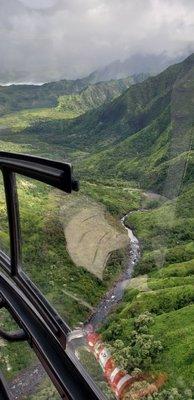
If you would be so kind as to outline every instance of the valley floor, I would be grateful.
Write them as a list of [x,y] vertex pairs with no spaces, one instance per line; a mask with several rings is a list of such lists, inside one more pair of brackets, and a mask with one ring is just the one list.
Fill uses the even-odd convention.
[[[193,338],[192,334],[194,293],[193,289],[194,259],[194,251],[192,247],[192,237],[187,233],[188,241],[183,244],[180,235],[181,220],[174,219],[174,239],[177,246],[173,246],[172,221],[168,227],[169,231],[165,231],[165,243],[164,238],[163,227],[169,220],[169,212],[172,206],[171,201],[167,201],[157,196],[141,196],[139,191],[131,190],[127,187],[112,188],[108,186],[96,185],[85,182],[82,196],[90,196],[92,207],[97,200],[106,206],[113,214],[118,212],[118,203],[120,207],[120,212],[125,212],[130,203],[132,208],[148,208],[146,212],[137,211],[129,216],[128,224],[134,229],[141,242],[142,252],[142,259],[136,268],[135,273],[138,277],[133,279],[126,290],[122,304],[113,313],[110,320],[102,330],[104,340],[110,343],[114,350],[116,357],[121,357],[123,351],[130,346],[131,334],[134,322],[138,316],[150,312],[154,319],[154,324],[146,329],[149,341],[151,334],[161,345],[161,349],[156,358],[152,351],[152,344],[150,348],[151,353],[131,363],[131,354],[126,369],[131,370],[132,366],[143,368],[142,370],[166,373],[168,378],[166,387],[169,388],[175,385],[181,390],[180,385],[186,388],[192,386],[194,369],[193,355]],[[84,296],[83,291],[70,279],[70,293],[72,297],[73,307],[79,309],[84,306],[84,316],[88,312],[83,303],[89,300],[88,295]],[[157,266],[156,261],[163,250],[152,249],[153,239],[158,231],[162,236],[161,244],[166,246],[166,256],[162,268]],[[112,260],[104,272],[104,283],[108,277],[110,283],[119,274],[120,257]],[[58,304],[57,295],[53,289],[57,284],[57,292],[62,294],[58,298],[64,300],[65,287],[60,286],[55,273],[52,277],[53,283],[47,297]],[[75,199],[74,205],[70,202],[66,210],[66,216],[79,215]],[[190,214],[189,219],[184,221],[184,231],[193,233],[189,230]],[[91,298],[91,289],[89,289],[91,308],[96,304],[97,298]],[[94,215],[93,210],[89,218],[96,215],[96,211],[102,212],[103,208],[97,207]],[[119,353],[115,348],[117,340],[121,341]],[[66,306],[64,302],[60,309],[64,314]],[[64,202],[60,212],[65,217]],[[180,200],[186,204],[186,193]],[[143,270],[144,274],[139,277],[139,273]],[[99,294],[103,297],[104,288]],[[118,198],[123,191],[122,200]],[[26,361],[19,367],[24,368]],[[177,245],[177,235],[179,235],[179,242]],[[116,275],[111,275],[115,269]],[[12,357],[11,363],[14,363],[14,357]],[[143,351],[140,345],[139,352]],[[72,266],[70,267],[72,279]],[[147,345],[143,340],[142,345]],[[114,226],[112,220],[110,226]],[[184,248],[184,254],[180,249]],[[58,235],[57,230],[54,235]],[[51,198],[49,194],[49,203]]]

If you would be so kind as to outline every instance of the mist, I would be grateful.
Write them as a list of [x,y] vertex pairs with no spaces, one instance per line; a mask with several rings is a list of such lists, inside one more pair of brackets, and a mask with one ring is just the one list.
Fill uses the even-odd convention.
[[16,0],[1,0],[0,11],[1,24],[0,39],[0,80],[6,82],[12,81],[41,82],[63,78],[73,79],[83,76],[116,60],[124,60],[135,54],[164,54],[171,58],[193,52],[194,34],[194,2],[189,0],[129,0]]

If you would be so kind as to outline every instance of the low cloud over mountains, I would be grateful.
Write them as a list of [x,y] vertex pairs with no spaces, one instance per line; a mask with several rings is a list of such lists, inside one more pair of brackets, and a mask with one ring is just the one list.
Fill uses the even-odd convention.
[[194,4],[192,0],[138,0],[134,1],[120,0],[1,0],[0,11],[1,24],[0,39],[0,50],[1,54],[0,67],[0,75],[9,80],[26,80],[39,81],[57,79],[62,77],[71,78],[84,75],[117,59],[125,59],[136,53],[145,54],[160,54],[164,52],[168,55],[173,57],[193,50],[194,28]]

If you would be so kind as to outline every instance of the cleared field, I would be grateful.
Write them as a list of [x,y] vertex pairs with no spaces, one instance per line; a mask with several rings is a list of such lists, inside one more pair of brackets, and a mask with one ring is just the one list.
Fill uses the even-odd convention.
[[130,243],[127,234],[120,227],[113,223],[109,215],[105,211],[104,207],[96,203],[89,200],[85,197],[81,198],[79,196],[79,201],[71,200],[61,207],[64,224],[64,231],[67,244],[67,249],[70,256],[74,263],[78,266],[82,266],[99,278],[102,279],[104,270],[110,253],[117,249],[125,247]]

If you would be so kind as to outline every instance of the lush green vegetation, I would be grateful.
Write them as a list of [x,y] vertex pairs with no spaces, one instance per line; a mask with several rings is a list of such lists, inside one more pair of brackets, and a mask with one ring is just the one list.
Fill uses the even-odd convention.
[[[107,290],[119,276],[123,269],[126,261],[126,251],[121,249],[112,253],[108,261],[104,274],[103,282],[98,279],[83,268],[75,266],[67,253],[63,228],[60,217],[60,208],[66,201],[66,196],[54,190],[50,190],[46,185],[19,176],[17,180],[20,207],[22,242],[22,261],[24,270],[71,327],[74,327],[78,322],[85,321],[92,312],[81,302],[84,301],[95,307]],[[97,186],[86,182],[82,186],[80,193],[74,195],[76,201],[81,201],[82,195],[87,195],[105,204],[114,214],[126,212],[129,205],[133,208],[139,207],[141,197],[139,191],[131,190],[122,186],[106,187],[101,184],[101,190],[97,191]],[[5,372],[9,378],[14,376],[19,371],[28,366],[30,362],[34,360],[32,353],[26,350],[26,345],[20,343],[15,346],[12,344],[2,348],[0,364],[4,370],[8,361],[10,368]],[[5,204],[2,199],[1,218],[1,241],[5,235],[6,251],[8,248],[8,236],[7,232]],[[10,317],[5,314],[3,317],[4,322],[4,326],[8,329],[12,326]],[[111,219],[111,215],[107,213],[107,217],[111,223],[117,224],[116,219]],[[118,204],[119,197],[122,190],[124,195],[123,201]],[[67,288],[70,294],[78,297],[78,300],[64,293]],[[23,353],[21,358],[19,353]]]
[[[192,399],[194,364],[193,354],[194,260],[194,159],[193,155],[194,121],[193,112],[194,82],[193,77],[194,59],[193,55],[182,63],[169,68],[159,75],[131,87],[120,96],[109,103],[92,110],[93,106],[102,104],[101,96],[90,97],[91,88],[85,90],[86,82],[64,90],[66,83],[46,86],[38,92],[34,89],[34,94],[25,103],[26,89],[21,87],[18,92],[18,107],[11,105],[14,88],[1,92],[1,105],[1,148],[40,154],[73,160],[82,181],[81,195],[88,196],[106,207],[111,223],[119,224],[117,219],[131,210],[135,211],[127,217],[127,224],[133,229],[141,244],[141,259],[134,269],[135,284],[126,289],[123,301],[111,316],[106,326],[101,329],[105,340],[109,343],[119,361],[131,371],[137,367],[147,372],[166,372],[167,378],[166,389],[153,398],[162,399]],[[41,185],[19,179],[19,194],[21,201],[21,210],[23,241],[23,267],[71,326],[89,315],[88,309],[75,299],[64,295],[63,289],[67,286],[69,291],[94,306],[122,271],[126,254],[121,251],[113,253],[109,259],[102,282],[83,269],[75,266],[66,251],[64,236],[59,214],[61,201],[58,194]],[[16,354],[9,346],[3,349],[3,358],[7,357],[15,365],[9,375],[14,375],[17,367],[26,367],[26,357],[22,358],[20,366],[15,360],[21,348],[16,348]],[[140,189],[154,190],[164,195],[160,199],[144,198]],[[140,275],[144,276],[144,285],[137,284]],[[5,229],[4,211],[1,206],[2,224]],[[6,237],[1,231],[1,238],[6,244]],[[147,322],[141,326],[137,324],[143,320]],[[17,113],[9,112],[25,109]],[[78,113],[83,115],[73,119]]]
[[60,400],[60,397],[54,386],[48,378],[47,378],[43,380],[43,381],[39,386],[36,393],[24,398],[24,400]]
[[111,101],[116,98],[126,90],[131,84],[131,78],[125,78],[127,79],[115,80],[117,81],[112,80],[108,82],[100,82],[94,85],[89,85],[79,93],[70,95],[60,96],[58,102],[58,107],[57,107],[59,111],[63,111],[71,113],[77,113],[77,115],[83,114],[89,110],[96,108],[102,105]]
[[[52,121],[59,120],[72,119],[82,114],[91,109],[96,108],[103,104],[112,100],[117,97],[130,86],[130,78],[122,80],[99,83],[93,85],[89,85],[87,88],[76,94],[65,94],[65,95],[56,97],[57,100],[56,107],[40,108],[40,105],[34,106],[28,110],[26,105],[22,107],[22,111],[13,112],[8,114],[4,112],[5,116],[0,117],[0,125],[1,129],[9,129],[15,132],[21,132],[35,123],[46,123],[47,120]],[[59,93],[65,92],[65,89],[61,90]],[[15,89],[16,93],[18,89]],[[72,90],[76,90],[72,88]]]
[[[10,379],[14,377],[22,370],[26,368],[32,363],[36,362],[36,358],[34,353],[30,348],[28,344],[20,342],[14,343],[6,343],[0,340],[0,368],[3,373],[6,374],[6,378]],[[1,312],[1,327],[6,331],[18,330],[18,327],[7,311],[3,310]]]
[[[156,77],[150,78],[139,84],[132,86],[119,97],[104,106],[88,112],[73,120],[64,120],[60,117],[43,118],[35,119],[33,123],[20,131],[16,136],[13,130],[1,129],[1,137],[5,140],[13,141],[19,143],[26,143],[33,144],[38,142],[49,143],[53,146],[61,146],[72,153],[76,151],[83,152],[83,157],[81,163],[79,157],[79,174],[90,179],[95,178],[108,178],[132,181],[143,187],[149,187],[161,192],[164,190],[164,185],[168,177],[169,168],[181,177],[184,173],[185,168],[187,164],[187,172],[184,177],[185,182],[192,180],[193,172],[193,121],[192,100],[193,92],[186,82],[193,82],[193,54],[185,61],[169,68]],[[79,105],[79,112],[85,111],[85,106]],[[172,148],[171,144],[176,142],[180,144]],[[65,107],[68,107],[68,102],[65,96]],[[73,101],[69,111],[73,112]],[[167,193],[173,197],[174,193]]]
[[[155,204],[156,208],[151,207],[148,211],[137,211],[128,216],[128,225],[133,228],[140,240],[142,255],[140,262],[135,266],[134,276],[138,277],[134,280],[135,284],[126,290],[123,302],[111,317],[106,327],[103,331],[104,339],[111,343],[111,347],[117,346],[118,340],[120,346],[117,350],[118,357],[128,354],[125,360],[130,360],[131,355],[130,351],[131,341],[130,337],[134,330],[134,323],[140,314],[150,312],[154,317],[154,324],[149,327],[149,335],[161,343],[162,351],[156,359],[151,358],[150,365],[145,367],[144,360],[135,365],[146,371],[158,373],[165,372],[167,376],[166,390],[162,391],[160,395],[152,397],[158,399],[188,399],[192,398],[194,366],[193,353],[193,345],[194,341],[193,332],[194,322],[193,318],[194,304],[194,256],[193,237],[194,227],[192,198],[194,193],[194,185],[188,185],[182,191],[179,197],[175,200],[161,201]],[[139,274],[145,274],[146,285],[138,285]],[[176,388],[173,393],[172,387]]]
[[63,80],[42,85],[43,86],[29,85],[12,85],[7,87],[5,86],[0,86],[0,114],[2,115],[11,111],[16,111],[24,109],[33,108],[52,107],[57,105],[57,100],[60,95],[69,94],[80,91],[81,90],[88,85],[89,82],[87,78],[86,78],[73,81],[69,80]]
[[[134,333],[134,329],[133,325],[139,315],[143,312],[151,311],[154,316],[154,323],[149,329],[149,334],[153,340],[159,341],[162,350],[156,358],[150,357],[148,352],[149,364],[144,365],[147,363],[145,353],[133,364],[131,364],[131,368],[137,366],[146,371],[157,373],[162,372],[167,374],[167,388],[179,386],[186,388],[192,387],[194,367],[193,358],[193,294],[190,298],[190,294],[193,290],[193,286],[189,285],[184,285],[178,291],[176,287],[170,290],[157,288],[152,292],[151,290],[143,294],[137,290],[132,289],[128,289],[124,302],[118,309],[114,316],[112,316],[103,334],[105,340],[110,341],[112,347],[117,346],[117,356],[121,357],[125,354],[124,361],[129,363],[131,359],[131,337]],[[139,342],[148,350],[145,340]],[[148,340],[147,333],[144,339]],[[117,345],[119,340],[119,348]],[[157,355],[154,351],[154,356]],[[128,347],[128,354],[126,349]],[[140,350],[138,354],[140,357]]]
[[128,183],[124,184],[120,182],[106,182],[105,180],[104,184],[100,182],[83,182],[83,192],[95,200],[100,202],[104,204],[109,212],[117,217],[121,217],[126,214],[129,210],[135,210],[139,208],[142,200],[142,195],[140,191],[135,189],[132,189]]
[[74,111],[65,111],[61,112],[56,108],[52,107],[54,108],[29,109],[11,113],[1,117],[0,120],[0,126],[4,129],[10,129],[14,132],[16,133],[21,131],[29,127],[36,121],[46,121],[47,119],[52,120],[60,120],[69,119],[77,116],[78,114]]
[[[65,240],[62,223],[60,219],[60,208],[66,201],[66,196],[54,191],[50,191],[46,185],[20,178],[18,190],[20,205],[22,237],[23,267],[32,279],[41,289],[46,296],[70,325],[73,326],[80,321],[84,321],[88,315],[88,310],[71,298],[64,295],[63,290],[67,287],[69,292],[75,295],[81,295],[81,298],[93,306],[97,304],[103,294],[107,290],[109,273],[104,283],[103,283],[81,267],[76,267],[71,260],[67,252],[65,244]],[[117,256],[116,259],[112,259],[113,263],[118,263]],[[78,201],[81,194],[78,194]]]
[[140,240],[143,254],[141,260],[135,270],[135,274],[143,273],[147,273],[157,268],[161,268],[165,265],[187,261],[194,258],[194,211],[193,207],[194,201],[194,185],[190,184],[184,188],[177,199],[167,201],[157,208],[148,210],[147,212],[139,211],[134,213],[128,217],[128,223],[135,231]]

